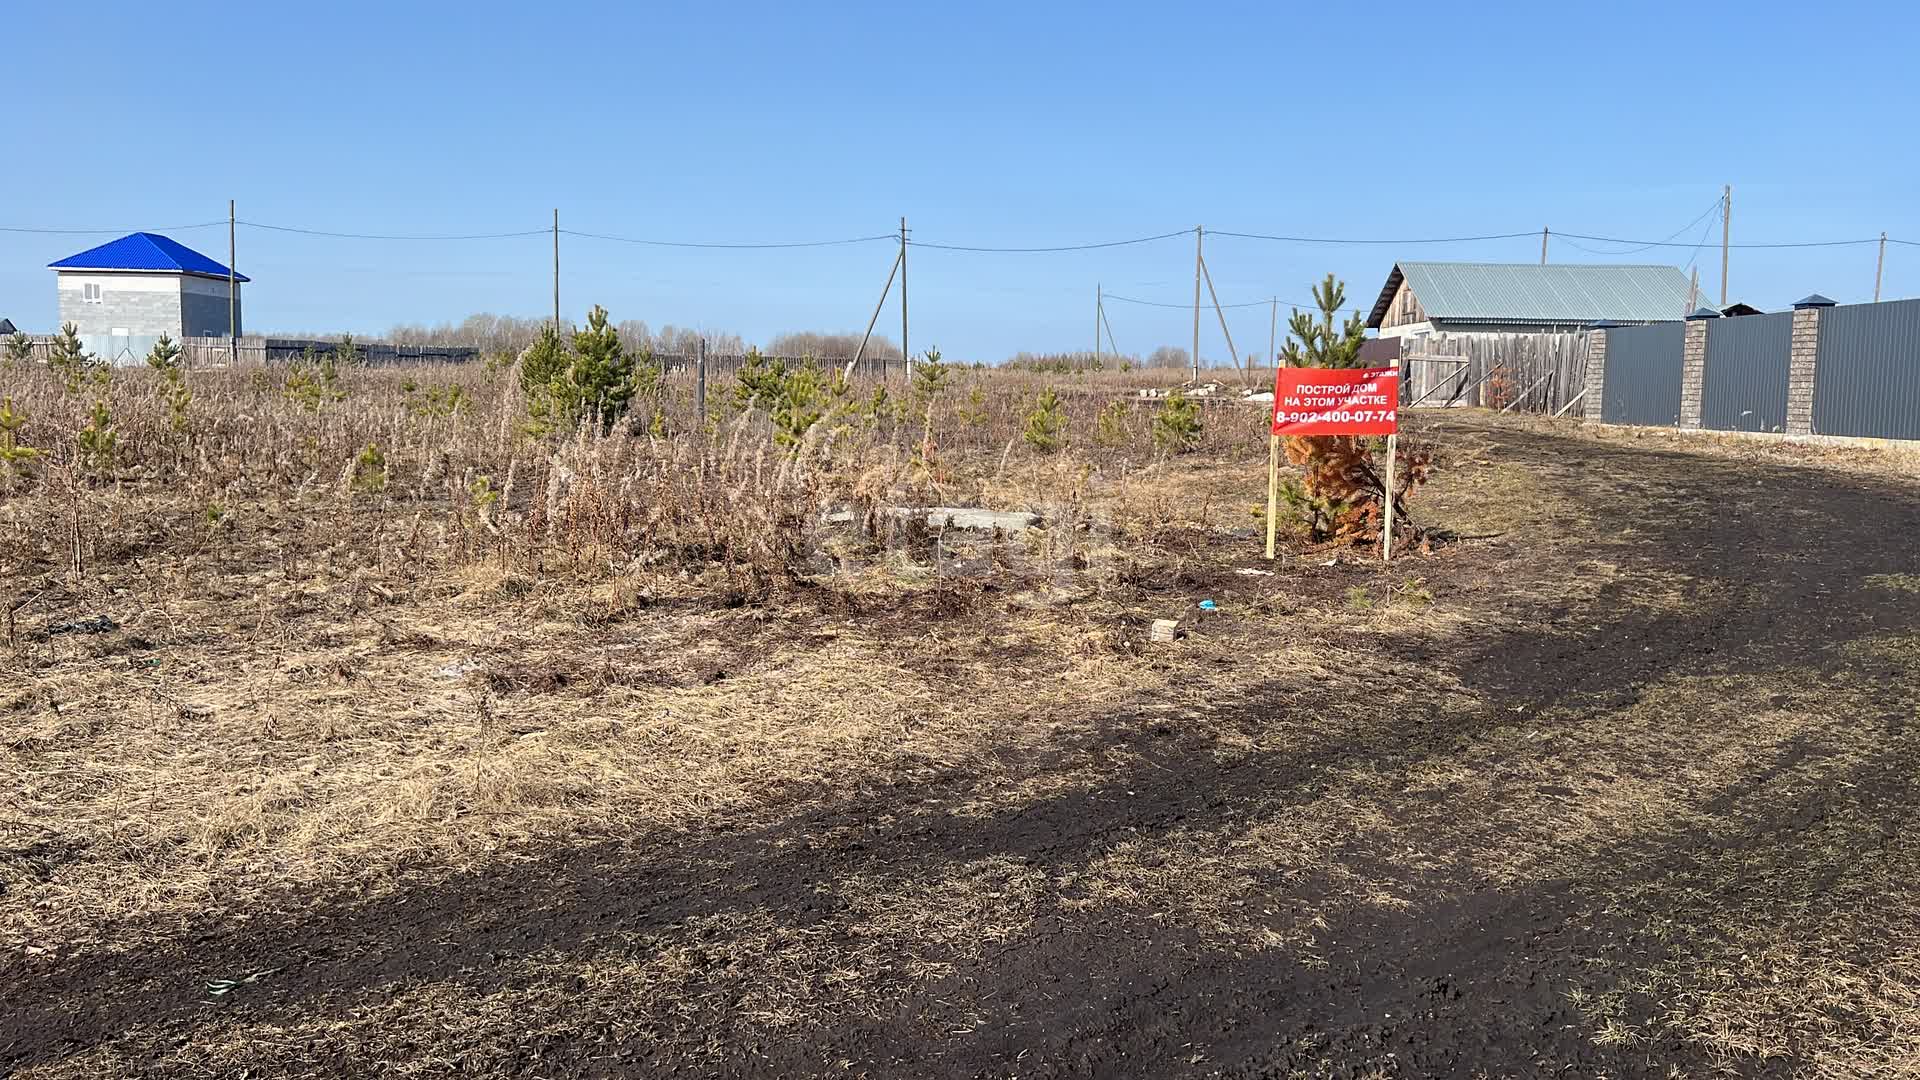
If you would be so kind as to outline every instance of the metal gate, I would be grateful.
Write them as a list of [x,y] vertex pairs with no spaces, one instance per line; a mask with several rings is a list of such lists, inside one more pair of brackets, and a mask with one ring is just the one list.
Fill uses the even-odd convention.
[[1705,378],[1702,397],[1702,426],[1709,429],[1761,432],[1784,432],[1786,418],[1789,362],[1793,313],[1783,313],[1725,318],[1708,321]]
[[1643,326],[1610,328],[1607,333],[1601,420],[1606,423],[1652,426],[1678,426],[1680,406],[1684,339],[1684,323],[1676,322]]

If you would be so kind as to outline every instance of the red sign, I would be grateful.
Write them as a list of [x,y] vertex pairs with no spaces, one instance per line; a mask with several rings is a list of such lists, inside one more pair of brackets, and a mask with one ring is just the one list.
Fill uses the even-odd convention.
[[1280,368],[1277,374],[1272,422],[1273,435],[1309,436],[1314,435],[1386,435],[1397,431],[1398,368],[1337,369],[1327,368]]

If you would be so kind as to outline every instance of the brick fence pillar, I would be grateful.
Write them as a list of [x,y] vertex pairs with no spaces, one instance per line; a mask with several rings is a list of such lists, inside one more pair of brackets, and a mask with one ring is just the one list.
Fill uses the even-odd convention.
[[1792,316],[1785,431],[1789,434],[1805,435],[1814,433],[1813,416],[1820,322],[1825,309],[1836,305],[1834,301],[1817,293],[1795,303]]
[[1588,341],[1582,405],[1582,416],[1586,422],[1599,424],[1602,420],[1602,407],[1606,370],[1608,328],[1615,324],[1608,322],[1599,322],[1588,326]]
[[1686,317],[1682,358],[1682,375],[1678,426],[1683,429],[1698,430],[1702,425],[1703,397],[1706,372],[1708,320],[1719,317],[1717,310],[1702,306]]

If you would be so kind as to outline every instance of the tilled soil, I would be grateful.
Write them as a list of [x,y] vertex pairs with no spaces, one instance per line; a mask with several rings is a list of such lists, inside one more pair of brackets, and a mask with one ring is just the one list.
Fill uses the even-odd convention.
[[[454,872],[418,866],[408,888],[375,896],[303,895],[258,911],[150,928],[154,943],[0,956],[0,1075],[249,1075],[1117,1077],[1850,1075],[1914,1075],[1902,1056],[1920,1013],[1920,886],[1909,876],[1920,815],[1920,715],[1918,489],[1901,481],[1754,453],[1610,440],[1451,416],[1428,434],[1463,465],[1430,491],[1463,536],[1481,536],[1473,508],[1518,498],[1536,501],[1539,524],[1408,556],[1391,572],[1358,562],[1327,569],[1312,585],[1231,573],[1252,563],[1236,548],[1134,583],[1143,609],[1180,603],[1202,589],[1227,612],[1192,634],[1228,634],[1242,652],[1228,693],[1172,714],[1143,698],[1010,765],[1035,783],[1064,770],[1084,779],[1023,794],[966,762],[797,800],[782,819],[602,838]],[[1408,575],[1456,620],[1442,633],[1389,619],[1314,645],[1263,646],[1260,620],[1345,619]],[[1305,832],[1318,838],[1311,858],[1287,844]],[[259,977],[211,995],[208,979]],[[1328,664],[1358,677],[1318,681]]]

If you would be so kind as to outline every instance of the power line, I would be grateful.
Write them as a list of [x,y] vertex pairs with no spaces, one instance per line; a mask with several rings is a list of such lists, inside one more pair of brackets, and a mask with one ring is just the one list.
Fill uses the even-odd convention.
[[[1686,232],[1705,219],[1722,209],[1722,202],[1717,197],[1706,209],[1693,220],[1682,226],[1658,243],[1665,243]],[[1619,251],[1605,251],[1587,247],[1577,243],[1569,243],[1570,247],[1590,253],[1613,256],[1632,254],[1650,249],[1656,244],[1648,244]]]
[[549,235],[550,229],[537,229],[521,231],[477,234],[437,234],[433,235],[377,234],[338,232],[255,222],[242,220],[236,223],[252,228],[294,234],[332,238],[395,241],[418,241],[422,242],[482,240]]
[[[675,241],[628,237],[562,229],[561,234],[580,237],[649,246],[681,248],[747,250],[810,248],[858,244],[884,240],[897,243],[900,237],[895,233],[830,240],[795,242],[709,242]],[[547,230],[538,230],[543,236]]]
[[[647,246],[695,249],[740,250],[801,249],[899,240],[895,233],[816,241],[778,242],[677,241],[560,229],[564,235]],[[1529,238],[1539,235],[1537,231],[1458,236],[1394,238],[1317,237],[1210,230],[1214,236],[1288,243],[1331,245],[1412,245],[1451,244]],[[545,228],[466,234],[382,234],[326,230],[253,221],[238,221],[249,228],[327,238],[408,242],[454,242],[546,236],[553,230]],[[1075,244],[1032,246],[984,246],[909,240],[909,246],[966,253],[1055,253],[1095,250],[1150,243],[1190,235],[1190,228],[1146,236]],[[1576,249],[1601,255],[1622,255],[1657,248],[1697,248],[1701,245],[1674,239],[1713,213],[1720,203],[1716,200],[1713,207],[1663,240],[1646,240],[1555,231],[1554,238],[1629,246],[1623,251],[1603,251],[1572,244]],[[1878,236],[1858,239],[1734,243],[1729,246],[1744,249],[1788,249],[1851,246],[1879,243]],[[139,230],[121,228],[36,226],[0,226],[0,233],[56,235],[113,235]],[[223,220],[154,228],[147,231],[189,231],[228,224]],[[1888,243],[1920,247],[1920,241],[1887,237]]]
[[[1781,249],[1850,246],[1878,243],[1878,236],[1864,239],[1823,241],[1731,243],[1730,247],[1736,249]],[[1685,242],[1661,241],[1645,241],[1569,233],[1554,233],[1555,237],[1564,238],[1568,237],[1608,243],[1640,244],[1647,248],[1658,247],[1679,247],[1683,248],[1695,246]]]
[[1401,245],[1457,243],[1510,239],[1539,236],[1537,229],[1521,232],[1473,236],[1403,239],[1367,239],[1288,236],[1209,230],[1209,235],[1282,242],[1337,245],[1345,244],[1364,245]]
[[1697,261],[1698,256],[1707,243],[1714,225],[1724,221],[1724,204],[1721,204],[1722,213],[1716,214],[1707,223],[1703,229],[1690,255],[1688,262],[1682,270],[1691,270]]
[[223,219],[218,221],[186,225],[152,227],[144,230],[125,228],[99,228],[95,227],[81,228],[11,226],[0,226],[0,232],[24,234],[73,235],[123,235],[139,231],[160,232],[184,231],[223,225],[228,223]]
[[[1191,303],[1175,303],[1159,302],[1128,297],[1108,292],[1102,295],[1107,299],[1145,306],[1184,310],[1191,309]],[[1252,301],[1219,305],[1224,309],[1237,309],[1266,306],[1273,302],[1271,298]],[[1295,309],[1312,310],[1319,310],[1318,304],[1306,304],[1289,300],[1279,300]],[[1363,310],[1355,307],[1344,307],[1335,310],[1361,314]]]
[[[1186,310],[1191,309],[1192,305],[1188,303],[1167,303],[1133,298],[1112,293],[1106,293],[1104,298],[1144,306]],[[1255,301],[1220,305],[1223,309],[1233,309],[1268,305],[1270,300]]]
[[941,250],[982,253],[1042,253],[1090,250],[1146,243],[1193,234],[1191,228],[1151,236],[1120,240],[1071,245],[1032,247],[1000,247],[956,245],[917,241],[909,241],[909,245]]

